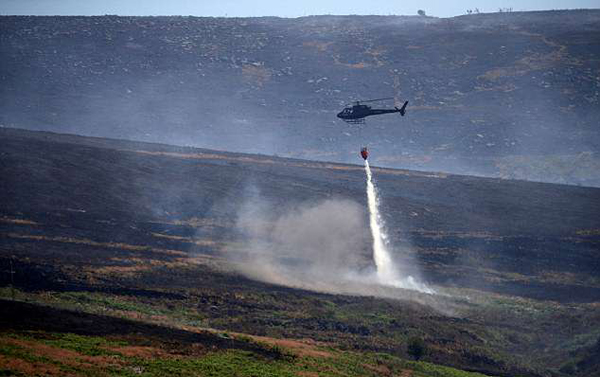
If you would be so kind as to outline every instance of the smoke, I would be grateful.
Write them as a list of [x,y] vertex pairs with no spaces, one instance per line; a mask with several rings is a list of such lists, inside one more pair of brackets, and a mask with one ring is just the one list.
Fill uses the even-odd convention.
[[[226,249],[226,255],[237,271],[254,280],[322,292],[400,298],[406,298],[411,295],[410,290],[428,293],[434,292],[410,276],[404,279],[398,277],[391,257],[385,247],[385,235],[377,225],[379,232],[375,241],[366,222],[367,216],[364,207],[353,201],[341,198],[329,199],[319,202],[307,202],[296,205],[284,206],[264,200],[255,187],[238,213],[237,229],[242,241]],[[374,250],[373,243],[378,245]]]
[[241,272],[252,279],[301,288],[329,291],[340,277],[347,276],[358,269],[368,265],[368,256],[364,253],[366,242],[364,227],[364,214],[360,206],[352,201],[341,199],[334,199],[283,210],[255,196],[244,205],[238,217],[237,226],[244,240],[244,248],[231,256]]

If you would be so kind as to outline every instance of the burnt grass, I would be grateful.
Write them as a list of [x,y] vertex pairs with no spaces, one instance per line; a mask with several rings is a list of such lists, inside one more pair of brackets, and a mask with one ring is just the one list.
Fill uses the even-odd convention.
[[[299,203],[342,197],[366,205],[363,167],[211,151],[171,146],[0,128],[0,244],[1,286],[9,287],[11,259],[17,293],[42,304],[1,301],[1,331],[32,330],[60,331],[109,336],[114,332],[139,333],[161,340],[171,337],[183,343],[200,335],[162,326],[86,312],[82,304],[115,305],[123,316],[146,310],[168,319],[176,317],[190,325],[280,338],[310,338],[351,350],[385,352],[408,358],[405,342],[414,335],[423,338],[428,348],[427,361],[495,375],[565,376],[566,371],[583,376],[599,370],[594,351],[599,336],[600,266],[600,189],[386,169],[373,170],[382,201],[382,210],[393,244],[411,245],[411,255],[395,254],[398,260],[411,259],[419,268],[424,280],[455,297],[436,299],[438,306],[422,305],[429,299],[388,299],[326,294],[253,281],[234,272],[223,259],[226,245],[244,243],[235,229],[237,211],[246,199],[248,185],[258,186],[262,195],[283,210]],[[43,295],[66,298],[77,305],[64,309],[52,308]],[[202,339],[204,343],[221,347],[219,338]]]

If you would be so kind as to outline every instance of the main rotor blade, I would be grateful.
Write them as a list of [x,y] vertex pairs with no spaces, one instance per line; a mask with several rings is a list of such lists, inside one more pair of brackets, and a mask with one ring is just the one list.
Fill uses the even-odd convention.
[[393,97],[385,97],[387,98],[370,99],[371,100],[357,101],[360,102],[373,102],[387,100],[391,100],[396,99]]
[[364,103],[380,101],[387,100],[393,100],[396,98],[394,97],[385,97],[387,98],[382,98],[366,100],[361,100],[353,101],[344,105],[345,106],[352,106],[360,103]]

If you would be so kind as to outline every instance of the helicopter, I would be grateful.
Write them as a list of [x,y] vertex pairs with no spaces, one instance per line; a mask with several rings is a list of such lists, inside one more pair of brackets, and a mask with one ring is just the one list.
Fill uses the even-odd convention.
[[371,106],[361,104],[361,103],[374,102],[394,99],[392,96],[387,98],[383,98],[359,101],[354,101],[351,107],[349,103],[337,116],[339,118],[350,124],[362,124],[367,116],[399,112],[404,117],[408,101],[405,102],[401,108],[396,107],[393,109],[372,109]]

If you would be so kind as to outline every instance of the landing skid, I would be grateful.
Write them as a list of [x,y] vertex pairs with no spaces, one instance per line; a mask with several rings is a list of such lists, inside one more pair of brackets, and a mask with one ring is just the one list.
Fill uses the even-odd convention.
[[365,123],[365,119],[363,118],[359,118],[361,119],[343,119],[346,123],[351,124],[363,124]]

